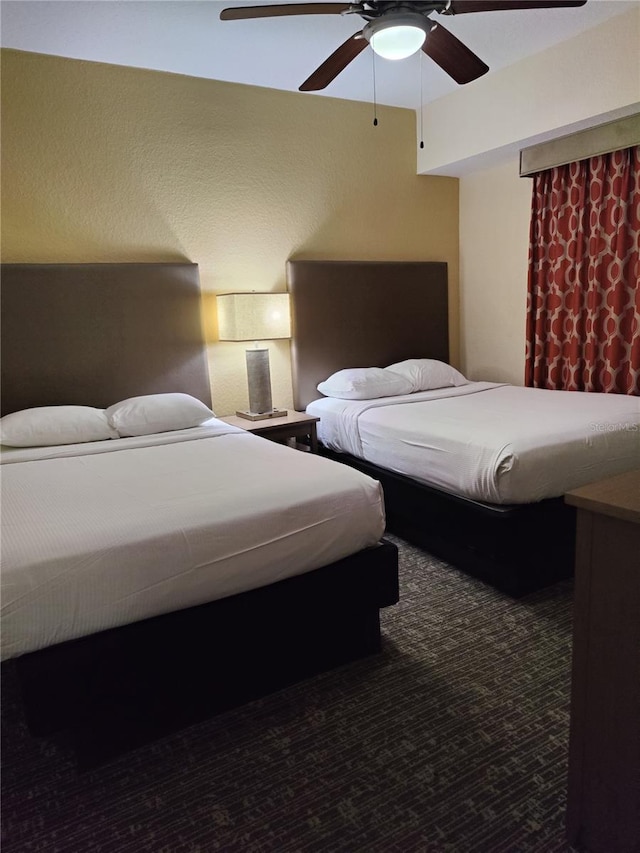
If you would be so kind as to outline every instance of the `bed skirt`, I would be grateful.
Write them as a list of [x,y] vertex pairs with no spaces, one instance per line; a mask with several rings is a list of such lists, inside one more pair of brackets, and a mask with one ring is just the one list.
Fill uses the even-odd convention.
[[328,458],[347,464],[380,481],[384,490],[387,530],[427,550],[434,555],[514,598],[518,598],[559,581],[573,576],[575,557],[575,510],[558,497],[532,504],[514,505],[495,505],[449,494],[346,454],[334,452],[321,447],[320,452]]
[[43,735],[64,731],[71,741],[80,768],[92,767],[122,752],[213,715],[238,706],[316,674],[381,650],[379,608],[398,602],[398,554],[396,545],[384,541],[325,567],[231,597],[113,629],[30,653],[2,666],[17,666],[27,723],[32,734]]

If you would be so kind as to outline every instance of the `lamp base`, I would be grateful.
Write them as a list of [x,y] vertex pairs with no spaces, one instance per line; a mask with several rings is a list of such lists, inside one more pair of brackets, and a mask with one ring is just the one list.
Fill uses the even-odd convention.
[[268,411],[259,413],[248,411],[236,411],[236,416],[252,421],[256,421],[266,419],[283,417],[288,414],[287,410],[272,409]]

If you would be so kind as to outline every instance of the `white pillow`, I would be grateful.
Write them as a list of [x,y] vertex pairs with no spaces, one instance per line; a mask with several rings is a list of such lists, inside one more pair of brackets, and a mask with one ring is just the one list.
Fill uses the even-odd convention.
[[363,399],[374,399],[382,397],[408,394],[412,392],[411,383],[403,377],[383,368],[353,368],[338,371],[317,386],[317,390],[329,397],[358,400]]
[[450,365],[438,360],[428,359],[409,359],[402,362],[390,365],[386,369],[401,376],[411,383],[412,392],[432,390],[447,387],[454,387],[469,384],[468,380],[458,371]]
[[2,444],[18,447],[51,446],[98,441],[118,437],[116,432],[110,427],[104,410],[85,406],[65,405],[30,408],[12,413],[0,418],[0,440]]
[[137,436],[195,427],[214,417],[214,412],[198,399],[183,393],[165,393],[128,398],[105,409],[109,424],[122,436]]

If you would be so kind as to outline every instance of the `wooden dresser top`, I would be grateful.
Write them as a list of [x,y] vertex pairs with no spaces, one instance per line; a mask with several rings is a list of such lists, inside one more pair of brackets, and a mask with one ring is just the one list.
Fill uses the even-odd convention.
[[640,469],[631,471],[572,490],[565,495],[566,502],[579,508],[611,516],[640,524]]

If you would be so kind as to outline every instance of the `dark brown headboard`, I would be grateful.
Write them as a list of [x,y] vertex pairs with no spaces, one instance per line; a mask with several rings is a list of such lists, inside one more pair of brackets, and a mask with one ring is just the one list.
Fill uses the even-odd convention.
[[443,262],[379,262],[294,260],[287,263],[287,275],[292,307],[292,371],[294,407],[301,412],[312,401],[322,396],[316,389],[317,384],[339,369],[372,366],[383,367],[394,362],[414,357],[432,358],[449,362],[447,265]]
[[197,264],[184,263],[128,264],[5,264],[1,268],[1,397],[3,414],[33,406],[70,404],[106,407],[129,396],[182,390],[211,405],[209,376],[201,322],[201,297]]

